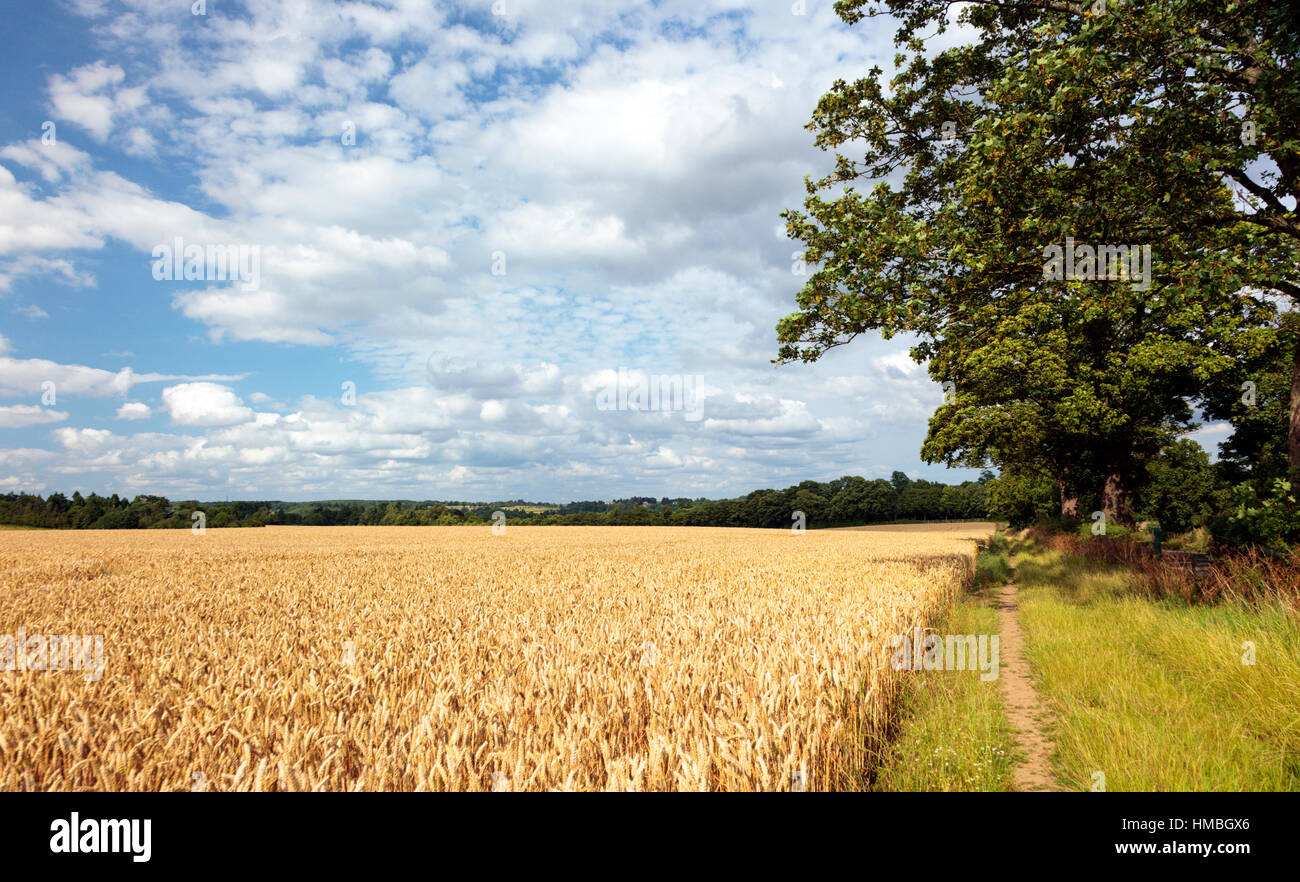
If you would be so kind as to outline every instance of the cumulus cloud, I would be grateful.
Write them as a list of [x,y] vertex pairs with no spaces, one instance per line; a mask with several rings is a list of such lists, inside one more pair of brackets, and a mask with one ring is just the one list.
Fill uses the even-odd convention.
[[210,427],[236,425],[250,421],[255,415],[229,387],[207,382],[181,384],[164,388],[161,393],[163,404],[174,425]]
[[89,131],[97,140],[104,141],[113,129],[115,117],[139,108],[147,102],[146,90],[142,87],[122,88],[125,75],[121,67],[98,61],[71,71],[67,76],[56,74],[51,78],[49,89],[51,102],[58,116],[78,124]]
[[[98,288],[98,254],[125,252],[138,258],[139,280],[114,292],[170,313],[167,334],[191,336],[223,374],[151,373],[14,357],[0,337],[0,395],[35,396],[51,380],[62,398],[128,396],[139,383],[166,382],[158,408],[179,431],[117,434],[91,426],[65,426],[48,433],[56,450],[0,459],[0,482],[78,477],[146,491],[196,494],[207,488],[298,497],[358,491],[397,495],[599,497],[644,490],[712,495],[849,472],[881,474],[912,463],[939,388],[893,344],[871,342],[812,366],[772,367],[775,322],[793,308],[792,245],[779,230],[779,212],[803,199],[802,177],[827,167],[803,126],[826,86],[892,57],[889,29],[846,28],[823,3],[795,16],[787,3],[748,8],[680,0],[620,9],[596,0],[511,0],[507,16],[468,23],[430,0],[340,5],[317,0],[210,6],[201,23],[181,3],[74,1],[104,57],[53,72],[34,112],[56,119],[60,137],[0,145],[0,290],[20,292],[47,279],[71,288]],[[147,268],[153,247],[177,239],[196,244],[247,244],[259,248],[261,286],[153,280]],[[596,392],[621,369],[698,379],[704,392],[698,420],[677,411],[601,410]],[[130,400],[115,413],[125,423],[154,416],[155,407]],[[360,381],[355,407],[327,398],[349,376]],[[254,362],[262,389],[234,387]],[[150,342],[127,339],[106,345],[148,354]],[[337,356],[339,376],[318,376]],[[150,164],[169,173],[137,177]]]

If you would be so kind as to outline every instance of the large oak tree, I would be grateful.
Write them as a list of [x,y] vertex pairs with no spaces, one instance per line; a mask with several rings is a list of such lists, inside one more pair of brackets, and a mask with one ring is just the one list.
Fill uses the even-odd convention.
[[[913,355],[956,392],[932,420],[923,453],[931,461],[1049,470],[1060,488],[1062,506],[1096,489],[1109,516],[1128,521],[1126,491],[1144,472],[1142,464],[1191,423],[1190,403],[1240,378],[1239,364],[1274,331],[1271,293],[1297,294],[1297,255],[1294,21],[1280,7],[1259,3],[1158,2],[1125,7],[1011,0],[972,4],[961,14],[978,36],[972,44],[928,54],[922,35],[947,28],[949,3],[893,0],[880,9],[859,1],[835,4],[849,23],[886,11],[899,20],[897,74],[886,88],[879,67],[853,83],[838,81],[819,103],[810,126],[822,148],[837,151],[834,172],[809,184],[804,210],[786,212],[788,228],[816,269],[798,296],[799,311],[779,323],[780,360],[811,360],[867,331],[917,334]],[[1118,245],[1152,255],[1149,278],[1046,279],[1044,249],[1073,241],[1096,248]],[[1300,359],[1297,355],[1293,409],[1300,424]],[[1293,428],[1294,451],[1300,465],[1300,429]]]

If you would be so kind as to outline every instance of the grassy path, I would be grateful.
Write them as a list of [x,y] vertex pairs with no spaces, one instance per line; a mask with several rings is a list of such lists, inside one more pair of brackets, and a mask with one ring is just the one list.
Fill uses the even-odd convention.
[[1057,789],[1051,766],[1051,756],[1054,746],[1048,731],[1050,713],[1034,685],[1024,651],[1025,637],[1019,621],[1019,588],[1015,580],[1015,555],[1009,555],[1011,577],[998,594],[998,616],[1000,639],[1000,665],[998,681],[1001,686],[1005,716],[1015,735],[1015,741],[1025,759],[1014,768],[1013,783],[1017,791],[1045,791]]
[[1179,791],[1300,790],[1300,618],[1292,608],[1227,601],[1211,606],[1141,596],[1127,570],[1038,547],[1026,541],[998,537],[979,558],[975,587],[960,598],[933,630],[949,634],[1000,634],[999,680],[983,683],[975,672],[934,671],[909,673],[899,734],[881,756],[875,790],[1096,790]]

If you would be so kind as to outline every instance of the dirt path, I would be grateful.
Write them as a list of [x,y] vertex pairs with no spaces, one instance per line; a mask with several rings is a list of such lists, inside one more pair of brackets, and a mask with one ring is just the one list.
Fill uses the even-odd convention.
[[1014,731],[1017,745],[1028,759],[1014,770],[1014,787],[1020,791],[1049,791],[1058,789],[1051,773],[1050,755],[1053,747],[1044,724],[1050,714],[1033,685],[1024,655],[1024,635],[1018,620],[1018,586],[1015,581],[1015,556],[1010,555],[1012,577],[999,593],[997,606],[1000,632],[999,651],[999,677],[1008,720]]

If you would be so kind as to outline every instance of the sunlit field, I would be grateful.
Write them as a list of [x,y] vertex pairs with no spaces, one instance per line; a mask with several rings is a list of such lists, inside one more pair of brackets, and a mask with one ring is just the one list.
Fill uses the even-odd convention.
[[[911,631],[945,606],[972,573],[977,539],[991,534],[993,525],[951,524],[922,529],[809,531],[612,527],[445,528],[361,527],[178,531],[13,531],[0,538],[0,705],[0,787],[12,790],[826,790],[864,788],[874,744],[898,691],[897,674],[887,667],[890,635]],[[42,635],[58,635],[102,638],[102,654],[71,671]]]

